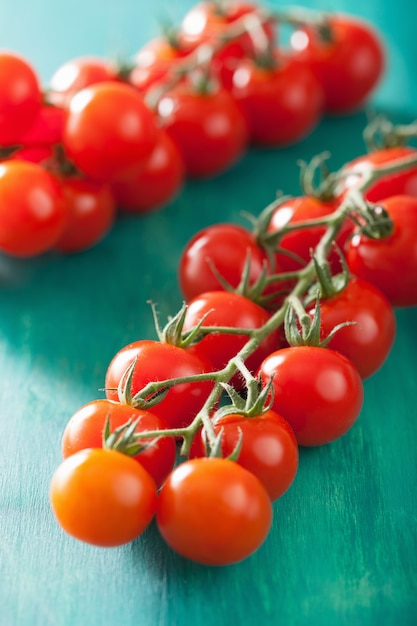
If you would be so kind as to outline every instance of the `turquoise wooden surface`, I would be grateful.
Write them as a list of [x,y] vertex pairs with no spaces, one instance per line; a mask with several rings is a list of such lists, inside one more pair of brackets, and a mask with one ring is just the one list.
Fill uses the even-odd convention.
[[[380,372],[366,382],[364,411],[352,431],[337,443],[316,450],[301,450],[300,470],[292,489],[274,505],[274,524],[269,538],[258,552],[243,563],[220,569],[199,566],[174,555],[162,542],[153,526],[134,544],[111,550],[97,549],[66,537],[55,523],[48,502],[49,481],[60,459],[60,437],[68,417],[84,403],[101,396],[105,369],[116,350],[137,337],[154,337],[148,299],[156,301],[163,317],[177,310],[182,300],[176,283],[176,268],[183,245],[198,228],[223,219],[242,223],[241,210],[260,211],[280,188],[289,193],[298,193],[297,158],[307,159],[324,148],[332,153],[331,165],[337,166],[364,150],[361,133],[367,119],[364,112],[341,119],[326,119],[307,140],[289,150],[251,150],[234,169],[213,180],[187,183],[181,195],[163,211],[141,218],[121,218],[109,236],[93,250],[70,257],[48,255],[30,262],[0,258],[0,620],[1,626],[161,626],[251,624],[295,626],[411,626],[417,623],[417,473],[416,469],[417,413],[415,404],[417,323],[416,309],[398,311],[398,334],[391,356]],[[29,56],[45,82],[61,63],[78,54],[130,54],[157,32],[157,19],[164,10],[177,20],[192,3],[188,0],[141,2],[54,2],[47,0],[2,0],[0,7],[0,44]],[[396,3],[341,1],[309,2],[308,6],[345,10],[370,19],[384,32],[390,57],[386,76],[372,103],[398,120],[411,120],[417,115],[416,44],[413,1],[400,0]]]

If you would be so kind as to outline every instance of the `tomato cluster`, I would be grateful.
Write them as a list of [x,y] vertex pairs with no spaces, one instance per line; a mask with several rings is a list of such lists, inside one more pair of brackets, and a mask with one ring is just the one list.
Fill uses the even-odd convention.
[[[249,0],[224,2],[209,0],[198,3],[187,13],[174,33],[148,41],[123,68],[104,58],[82,57],[71,59],[56,70],[44,91],[31,63],[12,52],[0,51],[0,143],[2,155],[0,166],[0,251],[14,256],[27,257],[54,250],[70,254],[93,246],[110,230],[118,211],[141,213],[164,206],[179,193],[186,177],[211,177],[233,165],[252,144],[280,147],[299,141],[314,129],[323,115],[329,113],[346,114],[360,107],[376,87],[384,69],[384,50],[379,36],[370,25],[350,16],[283,11],[274,13]],[[291,23],[294,29],[289,46],[280,43],[279,25]]]
[[195,234],[184,248],[178,267],[178,279],[186,303],[162,329],[155,314],[158,339],[140,339],[121,348],[108,365],[105,377],[105,396],[82,407],[69,419],[62,436],[63,461],[53,476],[50,493],[52,507],[61,528],[78,539],[99,546],[121,545],[138,537],[154,518],[162,539],[180,555],[206,565],[226,565],[247,558],[265,541],[272,523],[273,502],[285,494],[297,476],[300,448],[327,445],[349,432],[360,415],[364,399],[363,381],[383,367],[395,339],[395,306],[417,306],[417,194],[411,195],[417,175],[417,151],[406,147],[378,150],[344,165],[338,172],[329,174],[330,185],[321,185],[321,196],[304,193],[298,197],[277,199],[259,216],[251,230],[232,223],[214,224]]

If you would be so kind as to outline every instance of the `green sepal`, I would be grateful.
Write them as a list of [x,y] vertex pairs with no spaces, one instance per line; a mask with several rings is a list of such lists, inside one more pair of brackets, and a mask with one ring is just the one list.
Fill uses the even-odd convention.
[[316,308],[313,318],[306,312],[302,303],[298,298],[290,298],[288,307],[286,311],[284,322],[284,330],[286,339],[290,346],[320,346],[320,294],[318,290],[316,297]]
[[239,437],[237,442],[234,448],[230,454],[226,457],[225,458],[230,461],[237,462],[242,448],[243,440],[243,433],[242,429],[238,428],[239,432]]
[[220,383],[224,390],[228,395],[231,401],[230,403],[219,408],[215,413],[213,420],[214,424],[223,417],[227,415],[235,414],[247,418],[257,417],[270,410],[273,404],[273,382],[272,377],[266,385],[262,387],[261,382],[253,376],[246,370],[244,373],[246,381],[247,391],[246,397],[242,397],[230,384],[224,383]]
[[369,121],[363,132],[363,139],[369,153],[388,148],[393,148],[407,145],[410,139],[417,137],[417,121],[414,121],[409,124],[393,124],[385,115],[368,113]]
[[317,293],[320,293],[321,299],[328,299],[342,292],[346,287],[351,277],[351,275],[344,256],[337,245],[333,244],[338,253],[339,259],[342,266],[342,270],[339,274],[332,275],[330,265],[327,258],[320,262],[315,254],[312,255],[316,276],[316,280],[308,291],[305,298],[304,305],[308,305],[317,298]]
[[207,458],[224,458],[231,461],[235,462],[237,461],[241,451],[243,440],[243,432],[239,427],[239,437],[235,447],[232,451],[227,457],[223,457],[222,446],[223,428],[221,428],[217,434],[212,442],[210,442],[206,432],[204,434],[204,443],[207,455]]
[[128,420],[125,424],[120,426],[113,431],[111,431],[110,424],[110,416],[108,415],[106,419],[103,435],[103,441],[102,445],[103,449],[115,450],[128,456],[133,457],[145,450],[150,446],[154,444],[159,438],[159,436],[146,443],[138,441],[135,435],[135,430],[139,420]]

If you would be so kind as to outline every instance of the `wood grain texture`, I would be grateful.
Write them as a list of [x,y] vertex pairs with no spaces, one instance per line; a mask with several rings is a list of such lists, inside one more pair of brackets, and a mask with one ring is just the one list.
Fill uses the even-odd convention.
[[[258,213],[280,190],[298,194],[297,158],[308,159],[321,150],[330,150],[334,167],[363,151],[361,133],[367,117],[360,112],[345,119],[328,119],[303,143],[284,151],[251,150],[234,169],[211,181],[189,181],[180,196],[163,211],[138,219],[122,217],[110,235],[93,250],[69,257],[49,255],[26,263],[0,257],[0,626],[183,626],[187,624],[261,626],[414,626],[417,622],[417,436],[416,385],[417,309],[397,311],[398,331],[395,346],[385,366],[365,384],[365,405],[358,423],[342,440],[321,448],[301,451],[300,469],[292,489],[274,505],[274,522],[270,536],[258,552],[244,562],[225,568],[205,568],[179,557],[163,544],[153,524],[139,540],[118,549],[103,550],[82,544],[64,535],[53,519],[48,500],[49,481],[60,459],[60,438],[68,417],[83,404],[102,395],[105,370],[115,351],[137,337],[154,337],[152,317],[147,300],[155,301],[164,319],[182,304],[175,273],[182,248],[192,233],[210,223],[229,220],[244,224],[243,210]],[[151,35],[149,10],[128,2],[123,7],[88,3],[84,15],[95,22],[82,21],[84,3],[73,1],[70,8],[54,8],[51,0],[27,3],[24,23],[19,30],[12,0],[3,0],[0,13],[3,44],[34,56],[46,76],[54,64],[86,51],[106,52],[103,41],[120,38],[126,26],[126,49]],[[358,2],[349,4],[349,10],[373,17],[386,29],[393,50],[399,41],[399,23],[371,1],[365,8]],[[397,83],[403,73],[380,91],[387,110],[401,119],[413,87],[400,94]],[[415,43],[405,25],[404,53],[392,63],[407,69],[415,60]],[[69,36],[68,25],[82,24],[79,43]],[[171,10],[180,14],[193,3],[177,0]],[[44,43],[52,31],[54,46]],[[165,4],[156,0],[154,14]],[[111,36],[99,35],[112,25]]]

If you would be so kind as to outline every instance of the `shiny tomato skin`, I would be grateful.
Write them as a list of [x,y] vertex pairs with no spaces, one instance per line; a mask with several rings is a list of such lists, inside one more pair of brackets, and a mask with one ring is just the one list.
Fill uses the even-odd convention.
[[142,97],[132,86],[114,81],[107,81],[94,84],[76,93],[70,102],[63,134],[63,144],[68,156],[85,175],[94,179],[110,182],[120,176],[129,175],[141,169],[145,164],[155,146],[157,133],[154,115],[144,102]]
[[36,71],[26,59],[13,51],[0,50],[0,145],[10,145],[20,143],[25,132],[29,130],[36,118],[41,107],[42,99],[40,83]]
[[[184,323],[184,331],[188,331],[199,323],[204,315],[208,314],[201,326],[218,326],[247,329],[261,328],[270,319],[270,314],[260,306],[243,296],[232,292],[220,291],[213,291],[200,294],[188,302]],[[211,362],[215,370],[222,369],[243,347],[249,339],[248,335],[239,335],[211,332],[195,345],[193,349],[195,353]],[[279,330],[277,329],[269,334],[246,360],[245,364],[251,372],[255,372],[263,359],[279,345]],[[232,381],[235,387],[241,390],[244,386],[244,381],[240,375],[235,375]]]
[[[216,276],[216,272],[233,288],[237,287],[241,281],[246,263],[250,258],[249,284],[253,284],[260,276],[267,261],[266,253],[258,246],[252,233],[239,225],[226,223],[210,225],[196,233],[185,246],[180,259],[179,270],[179,281],[183,297],[188,301],[203,292],[224,289]],[[211,270],[214,265],[215,271]]]
[[[393,165],[409,157],[417,157],[417,150],[409,146],[400,146],[390,148],[380,149],[358,157],[349,162],[345,167],[346,174],[341,185],[340,191],[345,191],[355,187],[361,182],[362,176],[362,172],[366,175],[369,171],[380,166],[386,166]],[[393,195],[406,195],[417,196],[417,165],[383,176],[371,184],[365,194],[366,199],[372,202],[378,202]]]
[[56,106],[64,109],[68,107],[71,99],[76,93],[87,87],[101,82],[114,81],[119,80],[117,68],[113,62],[107,59],[98,56],[88,55],[73,58],[67,61],[58,68],[53,74],[49,82],[47,96],[48,101]]
[[[152,340],[140,340],[127,345],[117,352],[108,366],[105,379],[106,395],[108,399],[118,400],[118,395],[116,389],[127,368],[136,360],[132,381],[132,395],[138,392],[148,383],[205,373],[212,371],[212,365],[206,359],[177,346]],[[168,392],[165,398],[152,407],[151,411],[164,420],[170,428],[185,427],[191,422],[204,403],[212,389],[213,385],[211,380],[191,383],[183,383],[173,386]]]
[[[298,445],[293,431],[288,422],[271,409],[258,416],[244,417],[238,414],[225,415],[214,421],[213,426],[215,434],[221,433],[221,447],[222,457],[226,458],[234,452],[241,438],[242,443],[236,462],[256,476],[264,486],[272,500],[276,500],[286,492],[294,481],[298,468]],[[190,452],[190,458],[194,458],[207,456],[205,431],[204,427],[192,444]]]
[[338,352],[326,348],[309,346],[283,348],[271,354],[264,360],[259,369],[259,376],[264,386],[273,378],[272,382],[274,393],[272,408],[290,423],[300,446],[317,446],[329,443],[343,436],[355,423],[360,413],[363,403],[363,384],[357,369],[348,359]]
[[179,194],[185,180],[185,167],[178,147],[163,129],[158,129],[156,144],[144,167],[139,171],[130,177],[121,178],[112,184],[112,191],[119,209],[126,213],[144,213],[159,209],[174,199]]
[[363,105],[379,82],[385,69],[385,49],[379,34],[369,23],[352,16],[341,14],[333,14],[326,16],[329,35],[327,40],[320,39],[316,28],[297,29],[291,34],[290,45],[292,53],[300,62],[309,66],[321,85],[324,95],[326,112],[336,114],[348,114],[358,109]]
[[316,127],[322,116],[323,104],[322,90],[309,68],[295,60],[280,53],[277,57],[275,68],[261,68],[253,59],[245,58],[237,66],[233,75],[231,93],[244,113],[248,128],[250,141],[256,145],[274,147],[288,146],[302,140]]
[[355,234],[349,242],[347,248],[347,260],[349,268],[353,274],[371,283],[383,293],[394,307],[408,307],[417,305],[417,248],[416,244],[417,226],[417,197],[402,195],[397,195],[382,200],[379,204],[386,209],[393,222],[394,228],[392,234],[382,239],[371,239],[362,234]]
[[[354,324],[339,329],[327,345],[331,349],[335,350],[346,356],[356,367],[363,379],[368,378],[378,371],[388,357],[395,338],[396,326],[396,320],[393,308],[385,296],[373,285],[356,277],[352,277],[345,288],[340,292],[328,298],[323,298],[320,303],[321,336],[324,340],[336,326],[349,321]],[[311,305],[308,310],[312,317],[316,309],[315,305]]]
[[57,521],[65,532],[79,540],[99,547],[114,547],[133,541],[147,528],[155,513],[157,498],[155,482],[141,465],[129,457],[116,451],[96,448],[82,450],[65,459],[57,468],[52,478],[50,488],[50,503]]
[[220,566],[238,562],[248,557],[260,547],[267,537],[272,521],[272,508],[270,499],[264,487],[256,477],[244,468],[229,460],[216,458],[189,460],[179,465],[171,474],[161,489],[158,500],[156,520],[159,531],[163,538],[172,549],[184,557],[205,565]]
[[[337,200],[325,202],[308,195],[291,197],[276,208],[271,217],[268,227],[268,233],[278,232],[288,224],[323,218],[333,213],[337,208],[338,204]],[[326,226],[315,226],[292,231],[282,236],[278,244],[280,248],[296,255],[296,259],[278,251],[275,256],[277,265],[284,271],[295,271],[300,269],[311,260],[311,251],[315,249],[326,230]],[[336,239],[338,245],[342,250],[353,229],[353,224],[347,219]],[[330,252],[329,259],[334,269],[340,269],[340,261],[336,252]]]
[[220,88],[205,93],[201,93],[187,83],[182,83],[169,91],[158,101],[158,114],[162,126],[177,145],[183,158],[187,175],[194,178],[204,178],[216,175],[229,168],[241,158],[247,146],[247,126],[242,113],[235,101],[226,89]]
[[85,250],[97,244],[110,230],[114,223],[116,216],[116,203],[110,187],[104,183],[82,178],[70,177],[59,177],[60,183],[62,188],[64,199],[68,209],[68,221],[64,231],[54,247],[62,253],[73,253]]
[[[103,435],[107,419],[109,422],[109,427],[111,432],[130,422],[138,422],[135,429],[136,433],[147,431],[163,430],[168,427],[163,420],[151,412],[137,409],[127,405],[105,399],[99,399],[90,402],[79,409],[72,415],[65,427],[62,437],[62,456],[66,458],[83,449],[103,447]],[[158,487],[162,484],[175,464],[176,456],[176,447],[174,439],[168,436],[156,438],[143,439],[138,443],[143,443],[145,447],[133,458],[151,475]]]
[[6,162],[0,163],[0,249],[7,254],[18,257],[30,257],[43,253],[52,248],[65,228],[68,218],[68,213],[59,184],[51,175],[38,164],[19,159],[13,159]]

